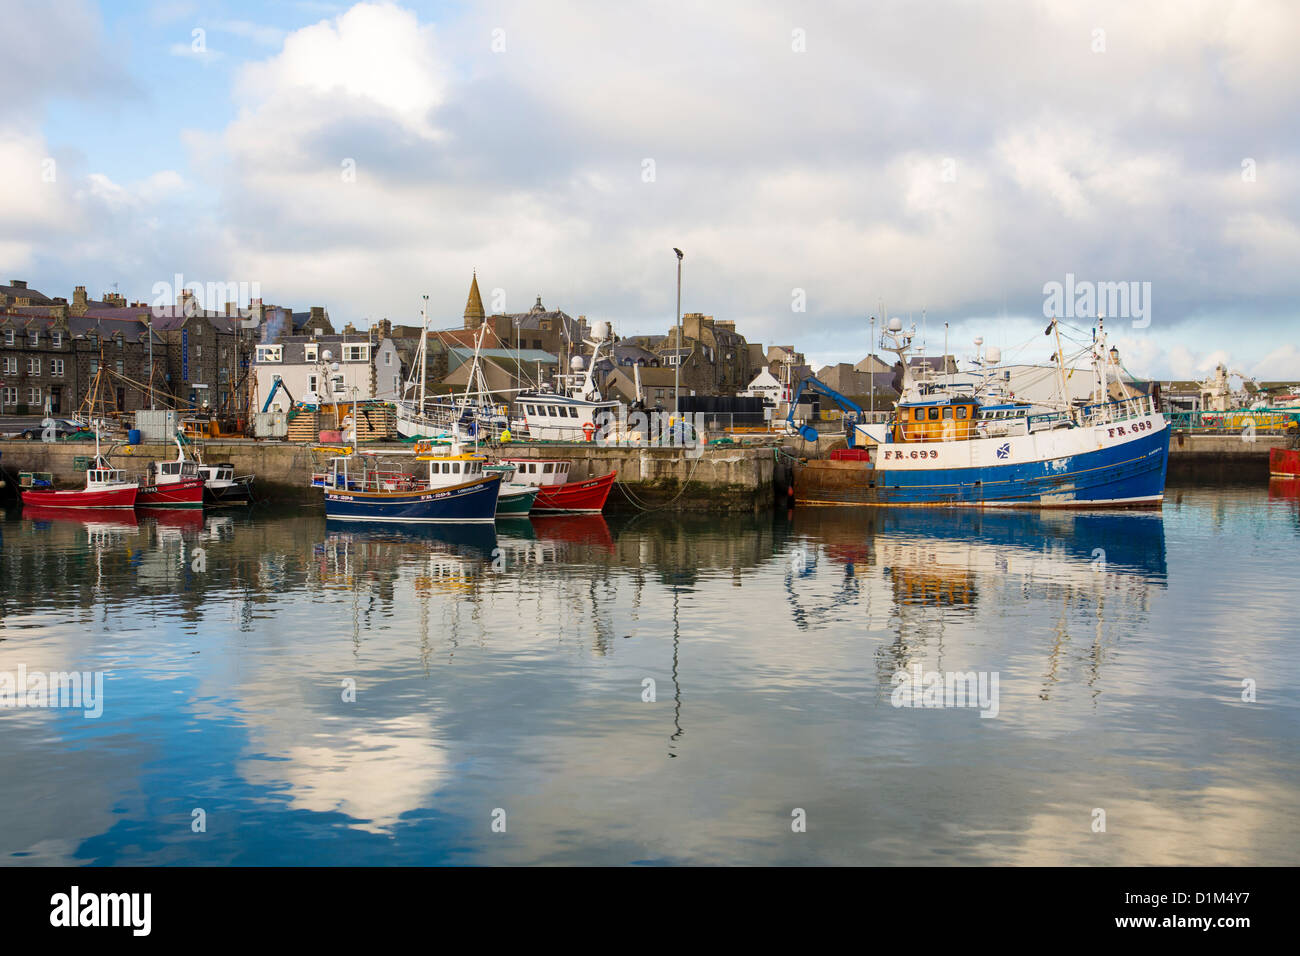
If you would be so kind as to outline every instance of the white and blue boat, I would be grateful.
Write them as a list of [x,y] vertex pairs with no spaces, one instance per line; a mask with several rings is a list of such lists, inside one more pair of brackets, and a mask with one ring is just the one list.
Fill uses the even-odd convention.
[[442,524],[451,523],[489,523],[495,520],[502,475],[484,472],[484,456],[454,453],[415,455],[415,474],[380,463],[375,455],[340,456],[330,459],[331,469],[323,478],[326,514],[329,520],[351,521]]
[[[1170,436],[1170,426],[1150,396],[1133,394],[1122,382],[1105,345],[1104,322],[1089,349],[1093,366],[1093,401],[1081,405],[1064,400],[1055,407],[1016,402],[998,394],[986,377],[961,385],[932,373],[912,371],[907,356],[915,330],[904,332],[898,319],[891,320],[886,334],[894,343],[884,347],[899,354],[903,370],[903,392],[890,420],[882,424],[854,424],[848,432],[849,446],[866,450],[868,459],[810,461],[795,468],[794,499],[801,505],[891,505],[1066,508],[1159,506],[1163,500]],[[1057,347],[1057,366],[1065,394],[1065,362]]]

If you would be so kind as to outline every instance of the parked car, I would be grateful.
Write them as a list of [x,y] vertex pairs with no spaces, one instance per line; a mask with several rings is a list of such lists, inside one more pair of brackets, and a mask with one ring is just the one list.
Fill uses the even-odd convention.
[[[52,419],[53,436],[56,440],[67,438],[86,429],[77,422],[69,419]],[[47,425],[38,424],[21,431],[19,437],[26,440],[43,440]]]

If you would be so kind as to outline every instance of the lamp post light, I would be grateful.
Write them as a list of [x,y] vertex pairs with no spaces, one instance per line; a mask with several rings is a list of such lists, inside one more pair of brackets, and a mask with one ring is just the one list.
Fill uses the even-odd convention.
[[870,344],[871,350],[868,357],[868,364],[870,380],[871,395],[870,406],[872,414],[872,421],[874,424],[874,350],[875,346],[874,328],[876,317],[870,316],[871,331]]
[[680,412],[679,396],[680,380],[680,370],[682,359],[681,293],[681,282],[682,262],[684,254],[680,249],[673,247],[677,258],[677,331],[675,371],[674,398],[674,423]]

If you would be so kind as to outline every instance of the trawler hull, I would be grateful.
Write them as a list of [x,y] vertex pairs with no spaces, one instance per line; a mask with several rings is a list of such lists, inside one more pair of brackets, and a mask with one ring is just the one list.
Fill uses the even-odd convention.
[[500,476],[493,475],[463,484],[444,488],[409,491],[377,492],[325,489],[326,517],[332,520],[413,523],[443,523],[494,522],[496,515]]
[[873,462],[811,461],[795,467],[794,490],[797,505],[1035,507],[1158,507],[1164,498],[1170,431],[1161,414],[1153,414],[1138,419],[1010,437],[951,442],[887,443],[872,448]]

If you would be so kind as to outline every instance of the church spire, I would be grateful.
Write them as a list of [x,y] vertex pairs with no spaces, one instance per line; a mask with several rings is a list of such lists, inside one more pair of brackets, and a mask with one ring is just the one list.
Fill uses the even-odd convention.
[[477,281],[476,270],[475,270],[470,289],[464,316],[464,327],[468,329],[478,328],[483,322],[485,318],[485,313]]

